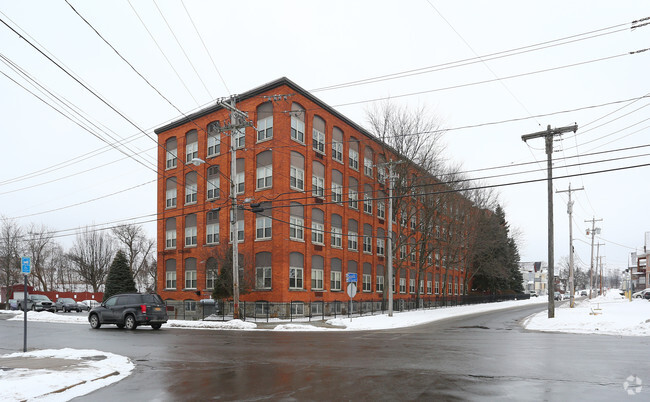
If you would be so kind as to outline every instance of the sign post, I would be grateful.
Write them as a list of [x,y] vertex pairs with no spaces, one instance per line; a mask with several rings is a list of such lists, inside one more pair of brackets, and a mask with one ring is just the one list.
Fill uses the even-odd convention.
[[350,305],[348,309],[348,314],[351,321],[351,314],[350,314],[352,307],[352,300],[356,294],[357,292],[357,284],[356,286],[357,278],[357,274],[355,273],[346,273],[346,282],[348,283],[347,288],[347,294],[349,295],[350,299]]
[[23,352],[26,352],[27,346],[27,285],[27,277],[31,271],[31,261],[30,257],[21,257],[21,271],[24,276],[24,296],[22,306],[23,304],[24,318],[24,343]]

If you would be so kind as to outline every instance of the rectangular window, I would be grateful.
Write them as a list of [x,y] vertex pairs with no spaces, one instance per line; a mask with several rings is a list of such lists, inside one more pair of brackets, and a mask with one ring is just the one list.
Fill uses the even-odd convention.
[[255,305],[255,313],[257,316],[261,316],[269,314],[269,303],[267,302],[256,302]]
[[401,245],[399,249],[400,251],[400,259],[402,260],[406,259],[407,251],[407,246],[405,245]]
[[315,129],[313,129],[313,149],[318,152],[322,154],[326,153],[325,152],[325,134]]
[[370,195],[366,193],[364,196],[363,210],[365,213],[372,214],[372,208],[373,210],[371,195]]
[[358,244],[357,233],[352,231],[348,231],[348,249],[351,250],[357,251],[358,249]]
[[271,289],[272,281],[272,267],[256,267],[256,289]]
[[380,183],[384,183],[386,178],[385,167],[383,166],[378,166],[377,169],[377,178]]
[[290,289],[302,289],[303,287],[303,268],[295,267],[290,267],[290,272],[289,285]]
[[219,155],[220,151],[220,133],[216,133],[218,134],[209,134],[207,138],[207,145],[208,147],[207,152],[207,156],[210,157],[214,156]]
[[371,275],[369,274],[363,274],[362,281],[362,288],[363,292],[371,292]]
[[436,280],[435,283],[435,294],[439,294],[440,292],[440,288],[439,284],[440,285],[438,280]]
[[187,227],[185,230],[185,246],[196,246],[197,244],[197,227],[195,226],[190,226],[192,227]]
[[193,159],[198,158],[198,142],[191,142],[193,143],[188,143],[186,146],[186,162],[188,163],[192,161]]
[[322,245],[324,244],[324,226],[322,223],[312,222],[312,243]]
[[291,116],[291,139],[295,140],[301,143],[304,143],[304,139],[305,123],[299,119],[295,117]]
[[304,315],[304,303],[302,302],[292,302],[291,305],[291,314],[294,315]]
[[381,275],[377,275],[376,278],[376,292],[383,292],[384,288],[384,277]]
[[322,315],[323,313],[323,302],[312,302],[311,304],[310,302],[310,307],[312,316]]
[[321,269],[312,269],[311,286],[312,290],[322,290],[323,288],[323,275],[324,271]]
[[381,238],[377,238],[377,255],[382,256],[384,256],[385,250],[385,239]]
[[358,194],[356,190],[354,189],[349,189],[348,195],[349,201],[349,207],[354,209],[358,209]]
[[343,161],[342,152],[343,154],[343,143],[335,140],[333,140],[332,143],[332,156],[333,160],[337,161],[342,163]]
[[166,274],[166,289],[175,289],[176,287],[176,272],[174,271],[167,271]]
[[197,272],[196,270],[192,270],[190,271],[186,271],[185,274],[185,289],[196,289],[197,283]]
[[[244,241],[245,234],[244,229],[244,220],[242,219],[238,219],[236,227],[238,243],[240,243]],[[234,241],[233,240],[233,234],[231,230],[230,235],[230,242]]]
[[289,231],[290,239],[295,240],[304,240],[304,219],[295,217],[290,217],[290,226]]
[[452,284],[450,283],[448,283],[448,295],[452,295],[453,294],[452,291]]
[[207,199],[210,200],[214,199],[219,198],[219,196],[220,178],[218,176],[214,177],[208,178],[207,183]]
[[385,202],[382,200],[378,200],[377,203],[377,215],[379,219],[385,219]]
[[332,202],[337,203],[341,203],[342,201],[342,193],[343,189],[341,185],[340,184],[332,183]]
[[410,251],[410,258],[411,262],[416,262],[417,260],[417,255],[416,248],[413,246]]
[[171,208],[176,207],[177,199],[177,192],[176,188],[172,188],[174,189],[167,190],[166,193],[166,206],[167,208]]
[[411,221],[411,230],[415,231],[417,227],[416,217],[414,214],[411,218],[410,223]]
[[409,291],[411,294],[415,293],[415,279],[409,279]]
[[400,293],[406,293],[406,278],[400,278]]
[[245,190],[245,172],[238,172],[236,175],[236,181],[235,179],[236,187],[236,193],[239,194],[243,194]]
[[167,230],[166,233],[166,243],[165,247],[168,249],[171,249],[176,247],[176,231],[177,230],[173,229],[171,230]]
[[457,295],[458,295],[458,284],[456,283],[454,283],[454,294]]
[[428,280],[427,283],[427,294],[432,294],[432,281]]
[[257,138],[258,142],[273,138],[273,116],[270,116],[263,119],[257,120]]
[[185,311],[188,312],[196,312],[197,310],[197,305],[196,301],[185,301]]
[[297,190],[304,191],[304,184],[305,170],[292,166],[290,168],[290,187]]
[[256,220],[256,239],[271,239],[272,233],[272,221],[271,217],[265,216],[258,216]]
[[195,183],[191,183],[193,184],[186,185],[186,193],[185,204],[192,204],[197,202],[197,184]]
[[272,187],[272,168],[271,164],[266,166],[258,167],[257,170],[257,189],[263,189]]
[[206,289],[214,289],[216,283],[217,275],[217,271],[213,269],[212,270],[208,270],[206,273]]
[[353,169],[358,171],[359,167],[359,155],[358,151],[351,149],[349,151],[349,166]]
[[324,188],[325,180],[323,177],[319,177],[314,175],[313,177],[312,175],[312,195],[315,197],[323,198],[324,196]]
[[331,246],[337,248],[342,248],[342,232],[341,228],[336,227],[332,227],[331,230]]
[[372,237],[370,236],[365,236],[364,234],[363,239],[363,252],[366,253],[372,254]]
[[169,169],[176,168],[177,166],[177,149],[175,148],[173,149],[169,149],[166,153],[166,168]]
[[330,289],[333,291],[340,291],[341,289],[341,272],[336,271],[332,271],[331,274],[331,280]]
[[217,244],[219,241],[219,224],[218,222],[216,223],[211,223],[206,225],[206,244]]
[[233,129],[231,133],[232,137],[232,141],[234,145],[234,149],[243,149],[245,146],[245,131],[244,127],[239,129]]
[[373,177],[373,163],[371,159],[365,158],[364,159],[364,174],[369,177]]

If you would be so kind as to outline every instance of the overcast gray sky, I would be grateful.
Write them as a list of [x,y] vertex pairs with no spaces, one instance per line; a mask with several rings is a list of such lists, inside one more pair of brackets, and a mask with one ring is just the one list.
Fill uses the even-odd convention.
[[[629,54],[650,47],[650,27],[636,21],[650,16],[648,1],[453,1],[189,1],[68,1],[164,98],[152,89],[63,1],[0,1],[1,19],[53,59],[49,60],[6,26],[0,23],[0,131],[4,148],[0,160],[0,214],[17,219],[22,224],[38,223],[57,231],[64,246],[72,242],[75,229],[86,225],[125,222],[143,223],[151,236],[155,237],[156,157],[154,128],[227,95],[241,93],[284,75],[366,128],[366,113],[377,99],[391,98],[396,105],[426,106],[446,129],[447,158],[487,184],[505,184],[497,189],[511,226],[521,232],[520,249],[522,261],[547,260],[547,201],[546,182],[504,185],[546,177],[543,138],[524,143],[520,136],[546,129],[578,124],[578,133],[565,134],[554,143],[555,190],[585,187],[573,195],[576,262],[582,266],[589,266],[590,250],[586,219],[601,218],[600,252],[606,269],[625,269],[631,251],[642,250],[645,232],[650,230],[648,209],[650,162],[650,97],[650,51]],[[555,262],[568,255],[567,194],[555,194]],[[59,113],[33,95],[57,104],[33,86],[34,81],[63,99],[92,123],[82,122],[66,108]],[[56,66],[54,60],[121,113],[121,117]],[[352,82],[357,84],[326,90],[316,89]],[[129,143],[109,147],[119,139]],[[384,77],[373,82],[356,81]]]

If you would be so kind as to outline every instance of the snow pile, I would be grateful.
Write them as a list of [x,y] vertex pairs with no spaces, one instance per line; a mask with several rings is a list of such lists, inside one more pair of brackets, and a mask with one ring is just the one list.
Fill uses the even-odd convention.
[[[32,311],[27,311],[27,320],[30,322],[44,322],[65,323],[88,324],[88,319],[87,315],[78,315],[74,313],[60,314],[44,311],[40,312]],[[3,311],[3,313],[12,314],[16,315],[10,320],[16,320],[23,321],[24,316],[24,312],[20,311]]]
[[631,302],[623,297],[618,290],[612,289],[604,295],[590,300],[587,299],[577,303],[573,309],[569,308],[568,303],[555,310],[555,318],[549,319],[546,311],[535,314],[527,318],[523,324],[525,328],[530,330],[566,332],[571,333],[634,336],[650,336],[650,303],[643,299],[635,299]]
[[166,325],[173,328],[181,328],[204,329],[238,330],[245,330],[256,329],[257,325],[255,323],[243,321],[238,319],[237,320],[223,321],[196,321],[174,320],[169,320]]
[[3,358],[25,358],[68,359],[75,371],[74,373],[69,370],[58,370],[17,368],[12,370],[0,371],[0,401],[11,401],[26,400],[36,398],[40,401],[66,401],[86,394],[121,380],[129,375],[134,368],[134,364],[126,357],[96,350],[76,350],[67,348],[59,350],[43,350],[24,353],[16,353],[0,356],[0,366]]
[[295,324],[280,324],[275,327],[273,331],[325,331],[332,330],[327,328],[321,327],[316,327],[311,325]]

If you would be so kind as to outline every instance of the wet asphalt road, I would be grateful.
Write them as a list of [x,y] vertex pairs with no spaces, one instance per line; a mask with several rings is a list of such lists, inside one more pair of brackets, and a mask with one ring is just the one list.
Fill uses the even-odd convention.
[[[166,329],[155,331],[143,326],[132,332],[107,326],[97,331],[80,325],[30,323],[28,347],[49,348],[92,348],[128,356],[137,364],[134,373],[125,380],[87,395],[79,400],[108,401],[265,400],[389,400],[393,401],[414,400],[537,400],[564,401],[576,398],[589,401],[610,400],[650,400],[650,340],[646,338],[530,332],[520,328],[520,320],[532,313],[545,310],[544,304],[439,321],[435,323],[389,331],[338,332],[223,331]],[[0,321],[0,328],[5,329],[3,353],[22,349],[22,322]],[[638,375],[647,385],[638,396],[629,397],[622,386],[629,375]]]

